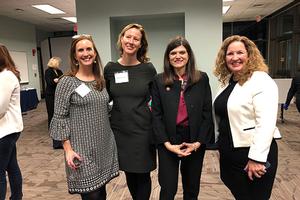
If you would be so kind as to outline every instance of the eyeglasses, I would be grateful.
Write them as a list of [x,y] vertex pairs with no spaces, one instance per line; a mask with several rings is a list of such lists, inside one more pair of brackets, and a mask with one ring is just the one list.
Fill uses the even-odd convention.
[[80,34],[72,36],[72,39],[77,39],[81,37],[83,37],[90,38],[91,40],[92,36],[88,34]]

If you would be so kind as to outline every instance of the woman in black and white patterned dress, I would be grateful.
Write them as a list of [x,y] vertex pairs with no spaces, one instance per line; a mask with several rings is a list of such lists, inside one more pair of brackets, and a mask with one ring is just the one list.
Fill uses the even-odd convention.
[[58,84],[55,95],[55,102],[54,115],[50,127],[50,134],[53,139],[63,141],[63,145],[65,153],[66,168],[68,187],[70,193],[77,193],[81,194],[82,199],[95,200],[106,199],[105,184],[118,175],[118,170],[117,151],[114,136],[110,127],[108,115],[108,105],[109,97],[105,87],[105,82],[103,76],[103,70],[98,52],[90,35],[77,35],[72,41],[70,54],[71,60],[71,70],[66,76],[62,78]]

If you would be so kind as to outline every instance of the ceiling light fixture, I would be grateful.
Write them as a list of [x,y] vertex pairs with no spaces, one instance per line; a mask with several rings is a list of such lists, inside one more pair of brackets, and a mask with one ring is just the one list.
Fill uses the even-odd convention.
[[77,18],[75,17],[61,17],[61,18],[74,23],[77,23]]
[[65,14],[65,12],[63,12],[63,11],[56,8],[52,6],[47,4],[42,4],[44,5],[32,5],[32,7],[36,8],[48,13],[53,14]]
[[233,0],[223,0],[223,2],[231,2],[235,0]]
[[231,6],[223,6],[222,12],[224,16],[226,13],[227,13]]

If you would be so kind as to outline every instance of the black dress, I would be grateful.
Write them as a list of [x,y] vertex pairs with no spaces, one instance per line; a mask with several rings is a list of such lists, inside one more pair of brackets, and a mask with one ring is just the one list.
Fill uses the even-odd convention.
[[[48,119],[48,129],[53,116],[54,110],[54,100],[57,83],[54,82],[54,79],[57,78],[61,77],[63,74],[64,73],[60,70],[59,69],[47,68],[45,72],[45,80],[46,84],[45,97],[47,111]],[[59,141],[53,140],[53,148],[61,148],[62,146],[61,142]]]
[[[152,63],[143,63],[132,66],[123,66],[118,63],[110,62],[105,66],[104,73],[108,92],[113,103],[111,114],[111,127],[114,133],[117,145],[120,169],[127,172],[138,173],[146,173],[156,169],[156,160],[155,147],[152,143],[152,127],[151,112],[148,105],[150,98],[150,85],[152,82],[153,78],[156,74],[156,71]],[[124,73],[128,73],[128,81],[121,81],[121,83],[116,83],[116,75],[123,72]]]

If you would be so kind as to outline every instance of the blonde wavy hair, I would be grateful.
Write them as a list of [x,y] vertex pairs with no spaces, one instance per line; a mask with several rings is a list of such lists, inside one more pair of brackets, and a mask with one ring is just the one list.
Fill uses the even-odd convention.
[[214,74],[218,79],[221,83],[223,85],[225,85],[229,80],[232,74],[232,73],[228,68],[227,64],[226,63],[226,55],[228,47],[231,43],[238,41],[238,42],[242,42],[245,46],[248,56],[248,60],[243,68],[239,74],[234,77],[235,80],[241,85],[242,85],[250,78],[254,71],[263,71],[268,73],[268,67],[265,63],[264,59],[261,54],[255,43],[246,37],[244,36],[234,35],[229,37],[224,40],[220,49],[217,55],[216,61],[215,63]]

